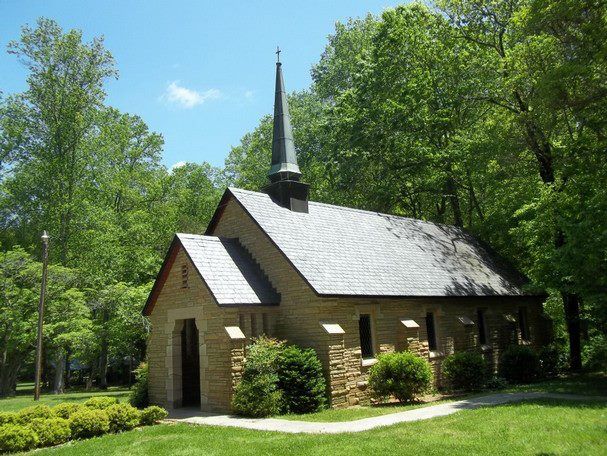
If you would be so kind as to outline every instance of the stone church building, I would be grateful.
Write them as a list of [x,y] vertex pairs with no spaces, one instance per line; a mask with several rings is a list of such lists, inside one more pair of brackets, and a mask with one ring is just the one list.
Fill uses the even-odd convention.
[[229,411],[233,388],[241,377],[246,345],[262,333],[315,350],[323,363],[332,407],[341,407],[368,401],[367,376],[379,353],[408,349],[431,361],[439,383],[441,359],[454,351],[477,350],[483,353],[496,368],[499,352],[510,343],[542,345],[550,327],[542,313],[543,296],[524,292],[525,279],[482,243],[459,227],[308,201],[308,185],[302,182],[294,145],[281,67],[277,62],[272,158],[268,185],[259,192],[227,188],[204,235],[176,233],[143,311],[152,323],[148,346],[150,400],[169,408],[195,405],[206,411]]

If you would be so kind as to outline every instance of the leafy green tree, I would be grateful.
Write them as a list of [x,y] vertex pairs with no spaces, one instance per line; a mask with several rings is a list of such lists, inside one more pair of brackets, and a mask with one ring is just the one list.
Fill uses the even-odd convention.
[[93,130],[95,115],[105,96],[102,85],[104,80],[115,75],[112,57],[104,47],[102,38],[95,38],[89,43],[83,43],[81,31],[72,30],[65,33],[55,21],[48,19],[39,19],[36,28],[23,27],[20,40],[11,42],[8,49],[22,61],[28,70],[28,89],[23,93],[8,97],[3,104],[0,117],[1,141],[0,146],[4,163],[11,169],[3,184],[3,228],[14,227],[23,246],[32,244],[43,228],[54,234],[56,257],[61,264],[68,265],[71,258],[72,237],[77,230],[75,224],[82,210],[83,184],[89,171],[90,158],[83,144]]
[[[37,329],[38,307],[42,268],[42,264],[34,260],[22,249],[17,247],[5,252],[0,252],[0,348],[2,355],[0,363],[0,396],[14,394],[18,372],[25,362],[32,360],[35,349]],[[90,313],[85,301],[84,293],[76,288],[78,277],[74,271],[60,266],[50,265],[48,271],[48,282],[43,332],[44,353],[52,358],[55,368],[55,377],[54,388],[55,392],[62,392],[64,382],[65,362],[68,351],[75,354],[87,349],[92,340]]]
[[33,260],[23,249],[18,247],[6,252],[0,252],[0,396],[14,395],[16,389],[17,373],[24,363],[30,357],[35,344],[36,337],[38,285],[35,280],[35,271],[42,266]]
[[603,213],[604,186],[595,186],[605,176],[604,143],[605,122],[603,114],[607,97],[605,82],[605,41],[599,38],[606,30],[604,2],[589,1],[515,0],[487,3],[464,0],[445,0],[438,3],[463,38],[476,47],[476,53],[487,55],[485,63],[490,75],[489,83],[479,87],[487,103],[502,110],[519,129],[511,139],[512,143],[522,142],[536,162],[537,176],[541,183],[532,201],[521,202],[518,214],[521,221],[515,232],[526,239],[534,260],[529,270],[539,284],[559,290],[563,301],[570,342],[571,368],[581,368],[580,343],[580,297],[587,287],[600,291],[605,269],[604,260],[590,261],[591,269],[601,271],[599,281],[586,274],[589,269],[579,266],[586,261],[580,244],[591,238],[592,250],[604,251],[603,222],[594,216]]

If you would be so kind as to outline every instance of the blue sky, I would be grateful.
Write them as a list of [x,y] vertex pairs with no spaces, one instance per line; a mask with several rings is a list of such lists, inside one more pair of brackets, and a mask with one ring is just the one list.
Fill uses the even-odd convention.
[[6,94],[25,90],[26,73],[16,58],[5,52],[8,41],[19,38],[20,28],[25,23],[33,25],[39,16],[56,19],[64,29],[77,28],[82,30],[87,41],[95,36],[104,35],[106,46],[114,56],[120,75],[119,79],[106,82],[107,103],[125,112],[140,115],[154,131],[162,133],[165,139],[164,162],[168,167],[183,161],[207,161],[217,166],[222,165],[231,145],[236,145],[244,134],[256,126],[261,116],[272,112],[275,53],[276,45],[280,45],[286,86],[288,91],[304,89],[310,85],[310,68],[318,60],[337,21],[345,21],[350,17],[362,17],[368,12],[376,14],[400,2],[387,0],[225,1],[113,1],[0,0],[0,90]]

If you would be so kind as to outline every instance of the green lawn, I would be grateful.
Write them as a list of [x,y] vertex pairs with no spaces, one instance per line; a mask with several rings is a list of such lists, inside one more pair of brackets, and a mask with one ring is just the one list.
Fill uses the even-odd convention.
[[[299,415],[287,415],[276,417],[291,420],[325,422],[348,421],[394,413],[427,406],[435,405],[453,400],[459,400],[493,393],[497,391],[487,391],[482,393],[459,396],[432,402],[402,405],[398,404],[385,404],[373,406],[358,406],[345,409],[330,409],[315,413]],[[598,373],[594,374],[588,374],[550,380],[526,385],[510,387],[502,391],[506,392],[539,391],[587,395],[598,395],[607,397],[607,375]]]
[[[72,391],[59,395],[48,393],[42,394],[38,403],[52,406],[62,402],[82,402],[93,396],[110,396],[117,397],[120,401],[128,397],[129,391],[123,388],[112,387],[104,391],[99,390],[89,391],[80,390],[76,391]],[[9,411],[14,411],[37,404],[33,399],[33,383],[19,384],[17,390],[17,395],[13,397],[0,399],[0,412]]]
[[[341,409],[329,409],[314,413],[297,415],[293,414],[278,416],[276,418],[299,421],[324,422],[350,421],[365,418],[389,414],[438,404],[450,401],[448,400],[442,400],[424,403],[404,404],[386,404],[370,406],[357,406]],[[454,400],[471,397],[471,395],[467,395],[452,399]]]
[[[288,434],[206,426],[197,426],[182,424],[166,424],[138,429],[118,435],[108,435],[95,439],[73,442],[59,447],[35,451],[42,455],[137,455],[262,454],[267,455],[312,454],[394,454],[463,455],[480,454],[607,455],[607,404],[602,397],[594,400],[576,401],[542,399],[460,412],[453,415],[420,422],[405,423],[356,434],[320,435]],[[559,379],[523,386],[510,388],[505,391],[542,391],[607,396],[607,374],[592,374]],[[329,410],[309,415],[284,417],[309,421],[347,421],[434,404],[395,405]],[[51,405],[63,401],[82,401],[94,395],[113,395],[123,398],[129,393],[124,390],[109,389],[109,391],[73,392],[61,396],[43,395],[41,402]],[[0,410],[14,410],[33,404],[30,395],[0,400]],[[19,394],[26,392],[25,387]]]
[[467,411],[427,421],[405,423],[356,434],[322,435],[287,434],[205,426],[175,425],[161,425],[69,444],[57,448],[38,451],[39,455],[87,455],[91,454],[116,455],[216,455],[220,454],[241,455],[259,454],[268,455],[308,454],[313,455],[393,454],[406,455],[468,455],[477,454],[506,455],[560,455],[564,454],[591,455],[606,455],[607,429],[607,408],[605,402],[595,401],[578,402],[547,400],[527,402]]

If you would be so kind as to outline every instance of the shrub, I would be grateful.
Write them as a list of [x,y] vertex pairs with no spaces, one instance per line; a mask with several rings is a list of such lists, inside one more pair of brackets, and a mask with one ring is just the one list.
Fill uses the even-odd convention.
[[86,438],[101,435],[109,431],[109,420],[108,415],[105,410],[89,409],[84,409],[74,413],[70,418],[69,423],[73,439],[74,438]]
[[130,404],[135,407],[141,408],[145,407],[149,404],[148,389],[148,363],[142,362],[135,371],[135,375],[136,381],[131,390],[129,400]]
[[326,386],[321,363],[313,349],[304,349],[293,345],[285,348],[278,357],[278,387],[282,391],[284,411],[294,413],[308,413],[315,412],[323,408],[326,402]]
[[278,359],[285,346],[284,342],[264,336],[255,339],[252,345],[247,346],[247,354],[243,374],[243,380],[249,380],[261,375],[268,375],[275,376],[277,382],[277,375]]
[[18,417],[17,413],[11,412],[0,412],[0,426],[6,424],[18,424]]
[[110,432],[120,432],[130,430],[136,427],[140,421],[140,411],[128,404],[114,404],[105,410],[108,416],[109,422],[109,428]]
[[284,342],[263,336],[255,340],[253,344],[247,347],[247,355],[244,367],[242,380],[236,387],[232,401],[232,406],[235,413],[245,416],[256,417],[263,417],[280,413],[282,406],[282,393],[278,388],[278,359],[284,348]]
[[236,387],[232,401],[232,405],[234,412],[240,415],[252,417],[264,417],[280,413],[282,406],[282,393],[277,387],[277,380],[275,375],[267,374],[262,374],[250,379],[243,379]]
[[508,382],[516,384],[521,383],[528,383],[533,381],[538,377],[539,369],[539,357],[530,347],[521,345],[510,345],[502,354],[500,358],[500,364],[499,369],[500,373]]
[[0,453],[26,451],[36,447],[39,441],[37,434],[33,430],[26,426],[11,424],[5,424],[0,427]]
[[607,371],[607,336],[598,333],[591,336],[584,346],[582,352],[582,359],[584,367],[589,370],[594,371],[598,370]]
[[504,388],[508,387],[508,382],[503,377],[495,376],[494,376],[487,381],[485,386],[489,389],[494,390],[504,389]]
[[40,418],[35,418],[27,425],[37,434],[39,441],[38,446],[44,447],[58,445],[67,442],[72,434],[68,420],[61,418],[52,418],[48,419]]
[[93,397],[84,402],[84,406],[90,409],[102,410],[106,409],[111,406],[117,404],[118,402],[117,398],[105,396],[99,396]]
[[161,407],[153,405],[148,407],[141,411],[140,420],[140,425],[152,425],[164,419],[168,416],[168,412]]
[[481,389],[484,385],[488,376],[488,369],[486,361],[481,354],[474,352],[462,352],[455,353],[446,357],[442,364],[442,372],[447,382],[451,388],[456,390],[473,391]]
[[432,382],[432,372],[429,363],[424,359],[409,352],[399,352],[379,355],[377,363],[371,367],[369,377],[369,385],[372,391],[373,396],[383,401],[390,396],[396,397],[400,402],[411,401],[417,396],[428,390]]
[[51,408],[46,405],[33,405],[35,406],[28,407],[21,410],[17,413],[17,419],[20,424],[26,424],[30,423],[33,419],[38,418],[44,418],[46,419],[54,417],[54,414]]
[[538,354],[539,358],[540,372],[543,377],[554,377],[563,372],[567,364],[567,355],[557,344],[551,344],[541,348]]
[[66,403],[61,403],[57,405],[52,408],[54,415],[60,418],[69,419],[72,414],[85,408],[82,404],[73,403],[65,402]]

